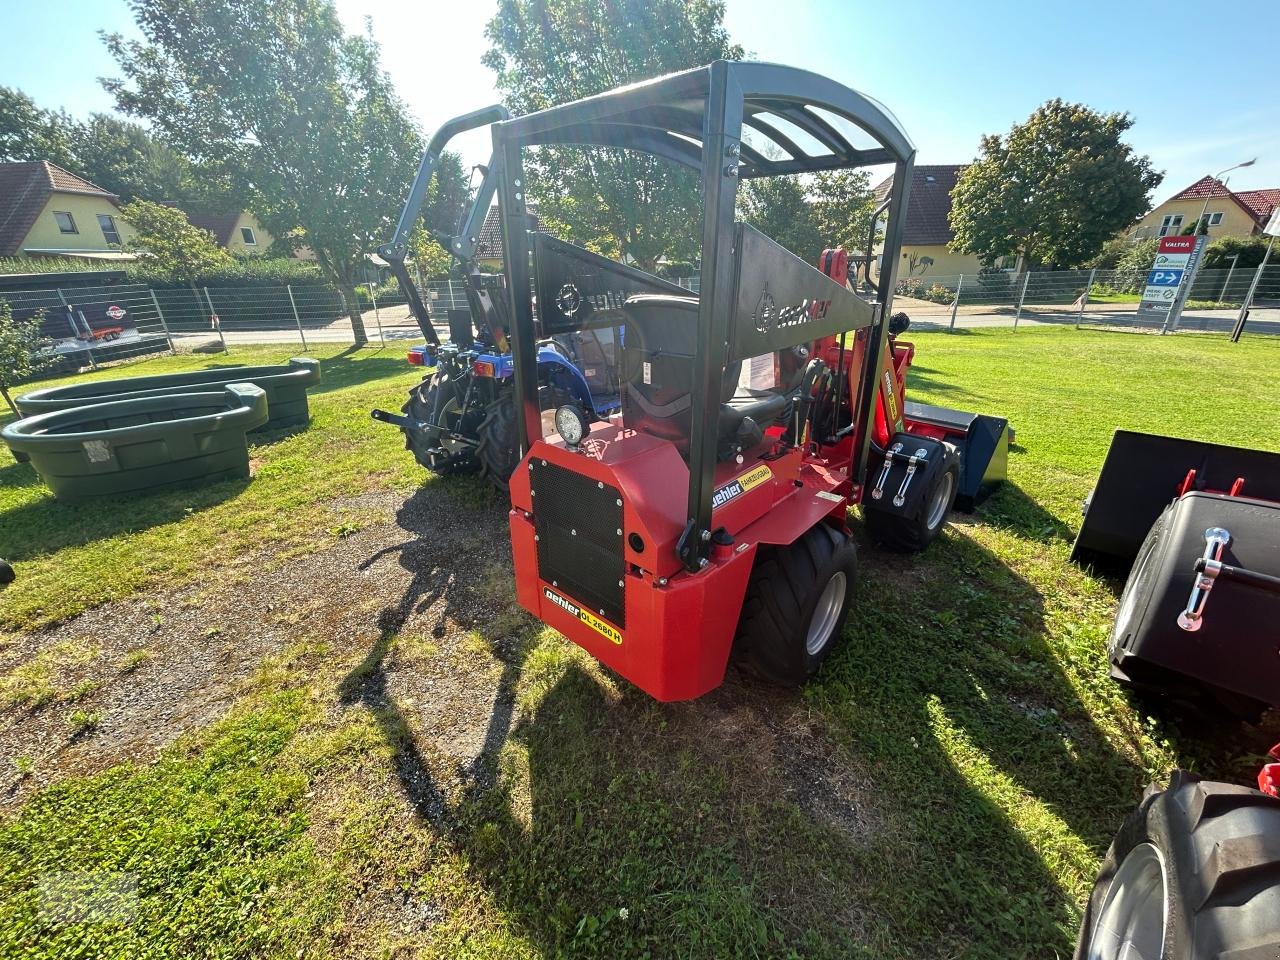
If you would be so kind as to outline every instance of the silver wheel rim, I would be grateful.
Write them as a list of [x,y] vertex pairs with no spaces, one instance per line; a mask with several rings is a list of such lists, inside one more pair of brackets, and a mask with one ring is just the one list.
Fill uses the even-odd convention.
[[1145,843],[1136,847],[1125,857],[1108,890],[1089,944],[1088,960],[1158,960],[1162,957],[1167,913],[1166,877],[1161,854],[1153,844]]
[[842,571],[837,571],[826,584],[818,601],[811,619],[806,641],[806,652],[811,656],[817,655],[827,644],[833,632],[843,607],[847,585],[846,574]]
[[943,481],[935,492],[934,497],[930,504],[926,527],[931,530],[937,527],[945,517],[955,482],[955,474],[949,470],[943,474]]

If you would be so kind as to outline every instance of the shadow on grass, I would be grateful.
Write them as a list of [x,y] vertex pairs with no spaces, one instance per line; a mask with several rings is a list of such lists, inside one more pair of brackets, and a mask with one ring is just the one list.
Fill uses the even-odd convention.
[[1075,533],[1069,525],[1042,506],[1013,481],[1005,480],[979,508],[972,518],[1006,528],[1023,538],[1048,543],[1057,541],[1069,543],[1074,540]]
[[[1040,594],[996,555],[952,532],[921,559],[866,552],[873,575],[863,578],[843,645],[807,692],[783,691],[733,670],[720,690],[692,704],[659,705],[624,682],[605,686],[564,650],[550,673],[540,647],[538,677],[551,685],[532,710],[516,719],[515,698],[534,641],[511,637],[508,625],[475,622],[502,665],[480,756],[460,798],[451,799],[431,771],[429,734],[417,735],[387,685],[387,654],[409,618],[443,600],[445,613],[466,623],[475,617],[457,568],[458,545],[436,540],[419,517],[423,505],[459,507],[448,484],[416,493],[417,510],[402,510],[399,523],[416,538],[394,549],[414,579],[402,597],[379,617],[379,639],[339,686],[341,700],[368,706],[396,752],[395,773],[419,815],[440,832],[518,932],[552,955],[931,957],[941,935],[953,953],[980,956],[1044,956],[1069,954],[1077,903],[1063,859],[1099,853],[1140,788],[1139,775],[1095,725],[1049,644]],[[1009,521],[1031,532],[1045,525],[1023,493],[1014,491],[1003,506]],[[510,741],[527,773],[527,788],[497,776],[498,757]],[[865,779],[856,797],[837,786]]]

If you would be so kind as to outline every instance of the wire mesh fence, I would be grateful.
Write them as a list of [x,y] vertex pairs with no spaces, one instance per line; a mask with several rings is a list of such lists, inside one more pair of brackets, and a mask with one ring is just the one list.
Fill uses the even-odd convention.
[[[320,284],[230,287],[153,288],[136,284],[0,292],[18,318],[38,316],[58,373],[161,351],[186,350],[232,350],[240,343],[290,343],[304,350],[317,343],[353,343],[360,328],[371,343],[389,345],[423,338],[404,295],[393,282],[357,286],[355,303],[349,308],[338,289]],[[1147,273],[1108,270],[1016,271],[987,270],[971,275],[910,276],[897,280],[893,309],[905,312],[921,327],[1019,326],[1023,324],[1099,325],[1166,330],[1162,321],[1146,319],[1137,309]],[[1245,301],[1250,300],[1249,332],[1280,334],[1280,263],[1266,267],[1203,270],[1194,281],[1177,331],[1227,332],[1233,327]],[[448,311],[468,310],[467,292],[461,280],[419,282],[418,291],[444,336]],[[686,277],[674,282],[696,294],[698,277]]]

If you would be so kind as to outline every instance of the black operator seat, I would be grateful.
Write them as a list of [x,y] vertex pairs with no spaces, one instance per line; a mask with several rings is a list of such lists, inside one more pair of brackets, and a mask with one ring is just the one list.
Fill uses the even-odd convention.
[[[699,300],[695,297],[648,294],[629,297],[624,305],[623,386],[624,417],[630,427],[672,441],[686,455],[691,428],[691,392],[694,379]],[[747,417],[763,428],[772,425],[787,413],[791,401],[784,395],[771,392],[738,390],[741,362],[730,364],[725,370],[718,421],[719,440],[735,437]]]

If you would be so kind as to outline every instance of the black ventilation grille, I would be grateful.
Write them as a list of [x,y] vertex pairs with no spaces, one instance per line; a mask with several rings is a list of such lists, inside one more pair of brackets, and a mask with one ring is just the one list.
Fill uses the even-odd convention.
[[536,459],[530,461],[531,483],[539,577],[572,600],[620,628],[625,628],[623,588],[624,569],[621,494],[616,488],[564,468]]

